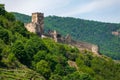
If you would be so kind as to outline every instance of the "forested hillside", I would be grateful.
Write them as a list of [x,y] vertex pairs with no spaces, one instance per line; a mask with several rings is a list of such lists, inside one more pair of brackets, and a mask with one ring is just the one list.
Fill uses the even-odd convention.
[[25,28],[23,23],[17,20],[16,19],[13,14],[6,11],[4,9],[3,5],[0,5],[0,79],[3,80],[119,80],[120,78],[120,63],[112,60],[111,58],[106,57],[103,55],[93,55],[93,53],[85,50],[84,51],[80,51],[75,47],[68,45],[57,43],[53,40],[48,38],[42,39],[38,36],[35,34],[29,33]]
[[100,48],[100,53],[103,54],[104,54],[113,58],[114,59],[120,59],[120,37],[112,35],[112,31],[115,31],[120,28],[120,24],[106,23],[104,23],[92,21],[85,20],[72,18],[65,18],[53,16],[50,16],[45,18],[45,27],[49,29],[55,29],[61,33],[63,34],[67,34],[69,33],[75,40],[79,40],[89,42],[95,44],[97,44]]
[[12,12],[16,18],[16,19],[21,21],[25,23],[27,23],[31,21],[31,16],[30,16],[23,14],[15,12]]
[[[120,29],[120,24],[110,23],[105,23],[101,22],[93,21],[86,20],[73,18],[67,17],[47,16],[49,17],[45,17],[45,30],[56,30],[63,35],[69,34],[71,35],[73,39],[80,41],[83,41],[91,43],[98,45],[100,49],[100,53],[103,54],[104,54],[113,58],[113,59],[120,60],[120,37],[118,36],[116,36],[112,35],[112,31],[116,31]],[[23,20],[26,20],[25,15],[21,14],[20,16],[19,13],[15,13],[15,15],[17,19],[22,21],[25,22],[27,22]],[[28,22],[31,20],[27,20]],[[28,17],[27,15],[26,17]],[[22,17],[23,16],[25,17]]]

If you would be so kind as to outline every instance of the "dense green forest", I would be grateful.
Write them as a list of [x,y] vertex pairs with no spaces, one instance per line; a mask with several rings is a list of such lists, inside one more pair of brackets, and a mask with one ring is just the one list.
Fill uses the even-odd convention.
[[120,63],[115,61],[110,58],[103,55],[93,55],[93,53],[85,50],[84,51],[80,51],[75,47],[68,45],[54,42],[54,40],[48,38],[42,39],[38,36],[36,34],[30,33],[26,30],[23,23],[17,20],[16,19],[13,14],[6,11],[5,12],[4,6],[0,5],[0,79],[3,80],[119,80],[120,78]]
[[[110,23],[105,23],[101,22],[93,21],[86,20],[73,18],[67,17],[47,16],[49,17],[45,17],[45,29],[46,31],[51,30],[56,30],[60,33],[65,36],[66,34],[70,34],[74,40],[83,41],[95,44],[99,46],[100,52],[102,54],[104,54],[108,56],[114,58],[112,59],[120,60],[120,37],[118,36],[116,36],[112,35],[112,31],[116,31],[120,29],[120,24]],[[31,20],[26,19],[28,16],[22,14],[16,13],[15,14],[15,15],[17,19],[22,21],[24,22],[28,21],[28,22]]]
[[31,22],[31,16],[30,16],[23,14],[15,12],[12,12],[16,18],[16,19],[21,21],[25,23]]

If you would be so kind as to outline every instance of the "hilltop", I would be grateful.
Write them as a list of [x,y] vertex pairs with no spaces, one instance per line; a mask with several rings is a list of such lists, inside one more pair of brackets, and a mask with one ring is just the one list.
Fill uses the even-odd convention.
[[47,38],[42,39],[37,35],[33,33],[28,32],[22,22],[17,20],[13,14],[13,13],[8,12],[4,9],[4,5],[0,5],[0,79],[3,80],[52,80],[119,80],[120,78],[120,66],[119,62],[120,61],[116,62],[110,58],[103,55],[99,56],[95,55],[91,52],[86,50],[79,51],[76,47],[65,44],[55,42],[53,39]]
[[[46,32],[50,30],[55,30],[59,32],[60,33],[65,36],[66,35],[69,33],[72,37],[75,40],[79,41],[83,41],[94,44],[98,45],[100,49],[100,53],[108,56],[114,58],[112,59],[120,60],[120,37],[118,36],[113,35],[112,32],[116,31],[120,29],[120,24],[111,23],[107,23],[94,21],[87,20],[74,18],[66,17],[49,16],[47,18],[46,16],[44,21],[45,25],[45,28]],[[15,14],[17,20],[19,20],[23,22],[29,22],[31,19],[31,17],[23,14],[18,13],[14,13],[14,16]],[[28,17],[30,18],[27,18]]]

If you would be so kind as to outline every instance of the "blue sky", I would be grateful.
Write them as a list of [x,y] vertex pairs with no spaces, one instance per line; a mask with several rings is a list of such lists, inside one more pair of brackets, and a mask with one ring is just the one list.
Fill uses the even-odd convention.
[[120,23],[120,0],[0,0],[0,3],[4,3],[7,11],[18,12],[26,14],[31,15],[31,13],[36,12],[41,12],[45,14],[45,16],[52,15],[54,15],[66,17],[73,17],[85,19],[99,21],[105,22]]

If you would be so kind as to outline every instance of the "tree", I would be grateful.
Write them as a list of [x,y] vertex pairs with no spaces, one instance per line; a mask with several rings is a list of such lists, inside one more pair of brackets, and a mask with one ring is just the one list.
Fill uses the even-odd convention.
[[6,46],[3,40],[0,39],[0,62],[2,59],[2,52],[3,50]]
[[13,21],[13,25],[14,26],[10,27],[10,29],[12,32],[13,33],[17,32],[25,37],[28,37],[28,33],[26,29],[27,28],[25,28],[23,23],[19,21],[15,21],[14,23]]
[[4,4],[0,4],[0,15],[5,15],[5,9]]
[[15,42],[12,46],[12,51],[19,60],[20,62],[28,66],[31,64],[31,60],[29,54],[25,52],[24,45],[24,43],[23,42],[18,40],[18,41]]
[[49,80],[62,80],[62,77],[57,74],[52,74]]
[[75,72],[71,74],[69,74],[62,79],[64,80],[93,80],[88,74],[82,73],[81,73],[77,71],[78,72]]
[[36,52],[38,53],[34,55],[34,61],[37,62],[38,62],[43,59],[44,60],[47,53],[46,51],[42,50],[38,51],[40,52]]
[[42,50],[46,50],[47,53],[47,49],[43,41],[42,42],[42,38],[41,40],[38,36],[35,36],[31,38],[26,42],[25,47],[25,52],[30,55],[31,59],[33,59],[33,57],[38,51]]
[[37,72],[38,72],[44,76],[44,77],[48,79],[50,76],[50,71],[51,73],[50,67],[48,62],[44,60],[42,60],[36,64],[36,68]]
[[10,38],[9,34],[7,30],[1,28],[0,31],[0,40],[1,38],[4,42],[4,43],[8,44],[10,40]]
[[15,21],[15,16],[11,13],[6,12],[5,15],[6,18],[10,21]]
[[2,51],[5,46],[5,45],[4,41],[0,39],[0,53],[2,53]]
[[61,64],[57,64],[55,67],[55,72],[53,73],[63,76],[65,75],[64,66]]

